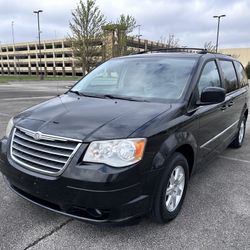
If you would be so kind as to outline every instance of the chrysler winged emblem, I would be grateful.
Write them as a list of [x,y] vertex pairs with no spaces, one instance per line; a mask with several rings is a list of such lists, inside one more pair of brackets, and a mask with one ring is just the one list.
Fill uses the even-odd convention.
[[40,140],[42,136],[42,133],[40,132],[36,132],[35,134],[34,132],[33,138],[36,140]]

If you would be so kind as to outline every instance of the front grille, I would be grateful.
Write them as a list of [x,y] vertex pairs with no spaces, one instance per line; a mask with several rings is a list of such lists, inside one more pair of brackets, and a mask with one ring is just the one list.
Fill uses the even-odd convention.
[[11,155],[12,159],[24,167],[31,170],[42,173],[52,175],[60,175],[67,166],[75,153],[80,146],[82,142],[77,140],[67,138],[44,134],[39,132],[35,132],[22,128],[14,128],[11,144]]

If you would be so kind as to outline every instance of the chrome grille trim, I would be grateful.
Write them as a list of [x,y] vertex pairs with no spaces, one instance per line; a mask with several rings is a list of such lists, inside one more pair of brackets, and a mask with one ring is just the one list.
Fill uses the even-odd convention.
[[[39,145],[39,146],[30,145],[29,143],[17,140],[18,139],[14,139],[13,142],[16,143],[17,143],[27,148],[31,148],[31,149],[44,152],[52,154],[57,154],[57,153],[54,149],[54,152],[51,148],[51,151],[47,152],[49,151],[43,149],[42,146]],[[60,154],[64,155],[66,154],[59,153],[58,155]],[[71,154],[67,155],[69,157],[70,155]]]
[[[42,135],[41,139],[59,140],[62,141],[78,142],[83,142],[80,140],[70,138],[57,136],[45,134],[42,133]],[[37,133],[28,129],[23,128],[18,126],[16,126],[16,128],[24,132],[25,133],[33,133],[31,134]]]
[[16,153],[15,154],[15,155],[24,160],[26,160],[30,162],[44,166],[48,168],[56,169],[58,170],[62,169],[60,167],[56,167],[49,164],[46,164],[40,161],[41,162],[32,159],[32,158],[27,157],[20,155],[22,154]]
[[[71,147],[61,146],[54,145],[50,143],[38,141],[34,141],[34,139],[28,138],[22,135],[18,134],[16,134],[16,136],[22,139],[24,139],[32,142],[38,144],[42,145],[47,146],[58,148],[68,149],[70,150],[75,149]],[[52,140],[51,137],[50,140]]]
[[19,127],[15,127],[13,131],[10,148],[10,154],[12,159],[23,167],[36,172],[54,176],[60,175],[65,169],[68,165],[75,154],[81,145],[82,141],[74,139],[59,137],[52,135],[44,134],[39,132],[39,136],[40,136],[38,140],[34,139],[34,135],[38,133],[36,132]]
[[34,153],[30,151],[19,147],[20,146],[14,145],[13,144],[13,149],[15,149],[23,153],[36,157],[47,160],[61,163],[65,164],[67,162],[67,158],[65,161],[59,160],[61,159],[56,159],[48,156],[42,155],[40,155],[36,153]]
[[[32,150],[34,151],[38,151],[42,152],[56,155],[66,157],[70,157],[70,154],[62,153],[53,151],[49,151],[42,148],[43,147],[36,148],[38,147],[33,147]],[[26,148],[30,148],[32,147],[28,145],[30,144],[27,144],[19,142],[19,144],[20,144]],[[14,143],[16,142],[14,139]]]

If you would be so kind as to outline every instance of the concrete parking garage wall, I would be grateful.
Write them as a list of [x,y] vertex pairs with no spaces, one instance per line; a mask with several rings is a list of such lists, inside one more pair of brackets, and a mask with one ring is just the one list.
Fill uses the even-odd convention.
[[[56,40],[45,40],[41,41],[41,65],[40,62],[39,46],[37,41],[33,42],[27,42],[12,44],[0,44],[0,75],[37,75],[41,72],[46,76],[80,76],[83,74],[81,66],[75,57],[71,45],[67,39],[58,39]],[[109,29],[104,31],[103,39],[97,42],[94,46],[97,53],[92,57],[97,64],[112,57],[129,54],[150,48],[157,48],[167,46],[164,44],[137,38],[125,36],[125,32],[123,30]]]

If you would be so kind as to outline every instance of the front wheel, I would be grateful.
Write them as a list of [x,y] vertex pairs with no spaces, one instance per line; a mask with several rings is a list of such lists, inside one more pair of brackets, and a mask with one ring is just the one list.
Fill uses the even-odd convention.
[[230,147],[235,148],[240,148],[242,145],[244,140],[246,127],[246,118],[244,117],[240,122],[240,123],[237,135],[235,139],[234,139],[230,145]]
[[166,167],[157,191],[154,201],[152,212],[153,217],[160,223],[164,223],[175,218],[178,214],[182,206],[183,201],[185,196],[188,182],[189,178],[189,167],[186,158],[182,154],[178,153],[174,153],[172,157],[169,160]]

